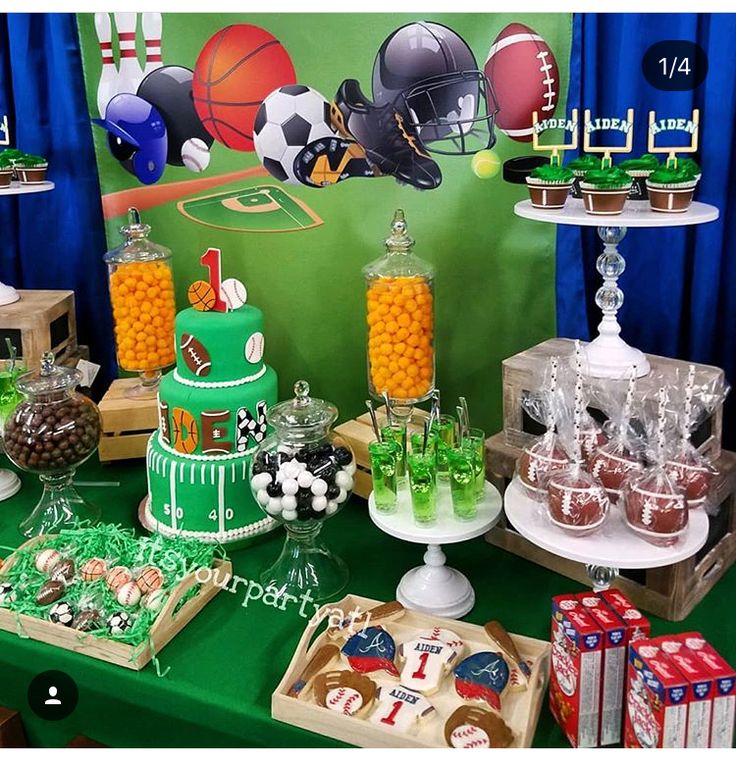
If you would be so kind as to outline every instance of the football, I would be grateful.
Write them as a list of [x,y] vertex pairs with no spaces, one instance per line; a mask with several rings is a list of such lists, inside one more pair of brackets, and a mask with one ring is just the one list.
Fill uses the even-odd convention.
[[189,370],[199,377],[205,377],[211,372],[211,359],[209,353],[203,344],[191,334],[185,334],[181,336],[180,347],[185,364]]
[[688,526],[688,509],[685,493],[670,480],[663,479],[658,468],[654,468],[633,479],[624,494],[624,502],[626,523],[641,536],[656,545],[665,546],[676,543],[679,534]]
[[69,558],[65,558],[55,565],[51,571],[50,578],[56,580],[61,580],[67,585],[71,583],[75,575],[75,565],[73,560]]
[[666,463],[665,467],[670,477],[685,494],[690,507],[696,507],[703,504],[708,497],[715,472],[713,468],[706,462],[702,456],[693,450],[684,450]]
[[127,631],[132,625],[132,619],[125,611],[119,611],[114,613],[107,619],[107,624],[108,632],[112,635],[121,635]]
[[36,596],[36,602],[40,605],[48,605],[58,600],[66,591],[66,587],[63,582],[56,580],[49,580],[40,587]]
[[53,605],[49,612],[49,620],[53,623],[68,627],[72,625],[74,618],[74,614],[71,606],[66,602],[62,601]]
[[608,512],[609,500],[604,487],[597,481],[582,471],[577,475],[568,475],[566,471],[559,471],[550,475],[548,486],[548,510],[550,519],[555,525],[560,526],[571,532],[581,535],[592,531],[603,523]]
[[255,118],[254,131],[255,150],[263,166],[274,178],[285,183],[300,184],[294,168],[295,160],[303,148],[316,140],[335,136],[330,121],[330,107],[325,97],[306,85],[286,85],[272,92],[262,103]]
[[496,126],[509,137],[519,142],[530,142],[532,138],[532,112],[537,111],[539,120],[553,117],[559,98],[560,84],[558,67],[553,53],[543,38],[530,28],[520,23],[512,23],[505,27],[496,38],[491,47],[484,67],[484,71],[494,91],[498,103],[499,111],[496,117]]

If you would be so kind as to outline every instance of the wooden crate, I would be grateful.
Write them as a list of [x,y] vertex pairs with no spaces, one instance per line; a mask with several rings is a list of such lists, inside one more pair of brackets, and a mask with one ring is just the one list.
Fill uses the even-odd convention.
[[[370,414],[367,412],[357,418],[341,424],[334,428],[334,432],[346,440],[352,448],[355,455],[357,468],[354,478],[355,482],[353,493],[365,499],[369,497],[372,490],[372,484],[370,462],[368,451],[368,444],[375,439]],[[421,432],[429,413],[419,409],[413,409],[408,426],[408,432]],[[377,416],[380,426],[386,422],[385,407],[377,409]]]
[[19,712],[0,706],[0,748],[26,748],[27,744]]
[[[304,676],[304,670],[311,657],[330,640],[325,630],[314,639],[319,623],[313,620],[304,631],[287,670],[272,696],[272,718],[361,747],[384,748],[394,747],[409,748],[445,747],[444,725],[450,713],[465,702],[454,692],[451,675],[444,679],[438,692],[428,697],[436,710],[432,718],[418,724],[412,732],[402,733],[377,728],[366,719],[345,716],[317,705],[309,683],[296,699],[289,695],[289,691],[297,680]],[[502,716],[514,734],[513,748],[531,747],[549,675],[549,642],[513,634],[513,639],[522,658],[527,661],[532,670],[528,689],[523,692],[506,692],[502,698]],[[386,625],[397,645],[416,635],[419,630],[441,627],[455,632],[467,645],[470,653],[494,649],[483,627],[413,611],[407,610],[401,618]],[[341,602],[323,607],[322,613],[331,619],[334,613],[348,615],[357,607],[365,614],[381,603],[356,595],[347,595]],[[399,685],[399,680],[380,672],[382,677],[373,678],[378,684]],[[338,664],[328,669],[348,669],[348,664],[341,655]]]
[[[574,353],[574,340],[558,338],[552,338],[503,361],[503,416],[505,440],[507,445],[522,448],[544,432],[544,426],[531,419],[524,410],[521,404],[523,396],[537,388],[545,366],[552,356],[567,357]],[[716,460],[720,455],[721,449],[723,409],[721,405],[700,427],[693,435],[693,443],[704,453]],[[686,375],[690,362],[646,354],[651,366],[651,375],[640,380],[640,390],[654,397],[658,383],[652,381],[656,375],[664,373],[671,375],[678,368]],[[696,382],[724,381],[724,371],[716,367],[696,363]],[[591,400],[591,412],[596,416],[597,403]]]
[[[213,565],[213,575],[203,584],[197,577],[197,571],[193,571],[183,578],[171,591],[161,611],[151,627],[148,640],[136,647],[113,640],[99,637],[41,619],[17,613],[5,608],[0,608],[0,630],[21,634],[25,637],[134,670],[142,670],[155,654],[159,653],[221,590],[215,582],[229,581],[232,574],[231,561],[216,559]],[[39,536],[28,541],[18,549],[40,546],[52,536]],[[0,569],[0,576],[10,571],[15,561],[15,553],[8,558]],[[176,610],[185,594],[196,585],[200,588],[197,594]]]
[[129,395],[132,388],[139,384],[139,378],[115,379],[109,389],[100,402],[99,407],[102,419],[102,433],[99,445],[99,457],[101,462],[145,457],[147,444],[152,432],[159,426],[157,398],[146,399],[134,398]]
[[[621,570],[615,585],[626,593],[639,608],[671,621],[680,621],[686,618],[736,560],[736,454],[724,450],[715,464],[720,471],[713,487],[713,499],[718,511],[709,516],[710,528],[706,544],[694,557],[673,565],[649,570]],[[503,515],[498,525],[486,535],[486,540],[494,545],[584,584],[591,585],[584,564],[571,561],[541,549],[516,532]],[[506,445],[503,433],[499,433],[486,440],[486,464],[487,478],[503,493],[511,479],[520,450]]]
[[21,299],[14,303],[0,307],[0,359],[9,358],[6,338],[16,347],[18,355],[29,369],[38,369],[42,353],[50,351],[62,362],[65,357],[70,357],[76,352],[77,342],[76,321],[74,295],[73,291],[57,290],[18,290]]

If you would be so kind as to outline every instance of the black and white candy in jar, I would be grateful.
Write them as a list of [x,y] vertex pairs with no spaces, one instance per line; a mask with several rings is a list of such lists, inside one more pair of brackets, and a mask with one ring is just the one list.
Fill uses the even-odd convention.
[[310,397],[308,383],[299,380],[294,386],[295,398],[273,406],[266,415],[273,432],[258,448],[251,461],[251,489],[259,505],[271,518],[283,522],[287,530],[287,539],[281,557],[264,575],[263,582],[291,594],[300,593],[308,589],[315,598],[335,595],[347,581],[347,569],[344,563],[322,546],[317,537],[323,521],[337,513],[349,499],[353,487],[356,465],[353,453],[346,441],[330,430],[338,415],[338,409],[329,402]]

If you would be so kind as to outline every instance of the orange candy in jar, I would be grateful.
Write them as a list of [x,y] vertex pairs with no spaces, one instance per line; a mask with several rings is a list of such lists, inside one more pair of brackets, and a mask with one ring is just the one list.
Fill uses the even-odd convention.
[[392,401],[415,402],[427,398],[434,388],[434,303],[432,287],[433,271],[431,265],[416,257],[411,251],[414,241],[407,233],[403,211],[397,209],[392,225],[392,235],[386,240],[387,254],[364,269],[367,287],[368,363],[369,388],[372,395],[379,399],[385,391]]

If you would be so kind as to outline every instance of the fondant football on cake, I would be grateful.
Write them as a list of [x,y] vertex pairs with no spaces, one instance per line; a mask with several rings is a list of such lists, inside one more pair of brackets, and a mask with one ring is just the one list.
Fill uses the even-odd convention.
[[543,38],[529,27],[519,23],[512,23],[503,29],[492,44],[485,64],[484,71],[490,82],[495,94],[499,109],[496,119],[496,126],[509,137],[517,141],[528,142],[532,141],[532,112],[537,111],[540,120],[553,116],[558,102],[560,86],[558,68],[553,52]]
[[188,369],[198,377],[205,377],[209,374],[211,367],[211,357],[204,345],[192,334],[184,333],[181,338],[180,347],[183,359]]

